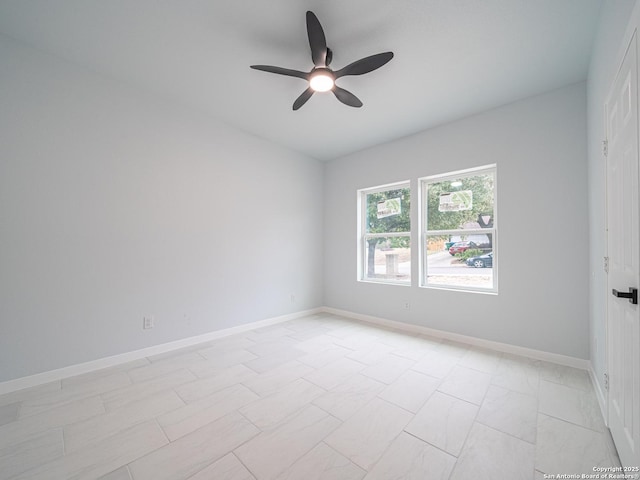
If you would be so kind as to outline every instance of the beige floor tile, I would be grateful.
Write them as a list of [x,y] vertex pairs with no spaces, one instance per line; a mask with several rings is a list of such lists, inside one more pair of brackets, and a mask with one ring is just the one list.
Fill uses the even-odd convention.
[[201,399],[226,388],[246,381],[258,376],[257,373],[242,364],[238,364],[222,370],[216,374],[187,383],[181,385],[175,388],[176,392],[187,404]]
[[479,407],[473,404],[439,392],[435,392],[411,421],[405,429],[409,433],[455,456],[459,455],[477,414]]
[[72,387],[96,380],[113,374],[119,372],[128,372],[129,370],[144,366],[150,363],[147,358],[144,358],[120,364],[71,377],[66,378],[61,380],[62,388],[66,389]]
[[602,467],[619,466],[617,459],[613,459],[608,450],[606,444],[605,434],[539,413],[537,439],[535,449],[535,467],[542,472],[574,474],[593,474],[593,467]]
[[307,354],[298,358],[298,361],[314,368],[319,368],[324,366],[331,362],[349,355],[354,352],[349,349],[335,345],[329,345],[326,349],[321,351]]
[[246,333],[243,336],[257,343],[263,343],[272,341],[291,334],[296,332],[292,331],[294,330],[289,329],[282,325],[278,324],[259,328]]
[[356,414],[346,421],[324,440],[327,444],[365,470],[369,470],[382,455],[391,443],[412,418],[412,414],[407,411],[378,398],[374,398]]
[[619,460],[604,425],[587,371],[359,322],[328,314],[318,314],[169,352],[0,396],[0,479],[23,480],[141,480],[289,480],[428,479],[497,478],[541,480],[545,473],[592,473],[592,466],[619,466]]
[[22,401],[32,397],[38,397],[43,395],[61,390],[61,382],[59,381],[52,382],[32,387],[0,395],[0,406]]
[[356,374],[313,401],[313,403],[332,415],[342,420],[346,420],[357,412],[368,403],[385,388],[385,384],[359,374]]
[[[260,429],[264,429],[270,427],[279,423],[311,403],[316,398],[325,393],[325,390],[303,379],[299,379],[282,388],[281,390],[269,396],[257,400],[239,409],[239,412]],[[255,394],[251,394],[258,398]]]
[[493,375],[491,382],[493,384],[507,389],[534,396],[538,396],[539,382],[539,374],[538,361],[533,360],[517,356],[504,354],[501,359]]
[[539,411],[544,414],[558,418],[584,427],[603,432],[605,428],[604,422],[601,416],[599,406],[594,393],[581,390],[551,382],[544,380],[540,380],[539,407]]
[[283,336],[275,339],[256,343],[244,349],[259,357],[270,356],[285,351],[294,349],[297,342],[296,340],[287,336]]
[[21,402],[17,402],[9,404],[0,406],[0,427],[9,423],[16,421],[18,418],[19,411],[21,406]]
[[134,480],[184,480],[204,469],[259,433],[258,429],[240,415],[236,413],[232,413],[193,432],[129,464],[129,469]]
[[242,462],[258,480],[270,480],[274,479],[292,465],[301,457],[311,450],[340,424],[340,421],[314,406],[308,406],[283,423],[262,433],[238,448],[234,452]]
[[293,348],[287,348],[268,355],[259,356],[258,358],[243,362],[243,364],[258,373],[263,373],[269,371],[282,365],[306,355],[306,352]]
[[257,395],[242,385],[233,385],[197,401],[173,410],[157,417],[158,422],[170,441],[174,441],[222,417],[259,398]]
[[131,381],[127,374],[123,372],[117,372],[109,375],[100,377],[56,391],[37,396],[30,397],[24,400],[20,412],[20,418],[22,418],[40,413],[75,401],[109,392],[115,389],[125,387],[131,385]]
[[325,334],[323,334],[302,341],[297,344],[296,348],[305,351],[307,354],[318,353],[332,347],[336,346],[334,342],[335,338]]
[[261,374],[257,374],[251,378],[243,380],[242,383],[260,396],[266,396],[275,393],[290,383],[314,371],[314,368],[304,364],[297,360],[294,360]]
[[497,352],[476,347],[469,349],[465,355],[460,359],[459,364],[466,367],[483,372],[491,374],[495,373],[500,362],[501,354]]
[[200,355],[193,352],[178,355],[165,357],[143,366],[137,368],[131,369],[127,372],[133,382],[142,382],[171,373],[184,368],[188,368],[195,364],[202,364],[207,361]]
[[475,423],[471,431],[450,478],[452,480],[466,480],[470,478],[478,480],[494,480],[498,478],[513,480],[534,480],[534,468],[535,448],[533,444],[526,442],[478,423]]
[[365,478],[365,480],[386,480],[391,479],[414,480],[423,480],[427,479],[438,480],[448,480],[456,462],[456,458],[442,451],[415,437],[403,432],[396,439],[382,457]]
[[410,370],[403,374],[394,382],[386,387],[378,396],[383,399],[389,402],[399,406],[413,413],[417,413],[427,400],[439,386],[442,380]]
[[366,365],[373,365],[382,361],[394,350],[395,347],[381,343],[376,342],[372,345],[369,345],[365,348],[352,351],[346,357],[356,361],[357,361]]
[[495,386],[491,386],[486,395],[477,417],[478,422],[531,443],[535,443],[537,427],[537,398],[527,395]]
[[326,390],[330,390],[345,381],[365,368],[364,364],[345,358],[340,358],[304,376],[303,378]]
[[433,351],[430,352],[412,366],[411,369],[430,376],[441,379],[447,376],[459,362],[459,358],[449,354]]
[[229,453],[220,459],[191,477],[189,477],[189,480],[255,480],[255,478],[242,464],[233,453]]
[[131,477],[128,468],[124,466],[105,475],[101,476],[98,480],[131,480]]
[[20,480],[46,480],[71,478],[75,480],[91,480],[107,474],[150,452],[155,451],[167,443],[167,439],[155,421],[151,421],[134,426],[126,430],[87,447],[71,453],[16,478]]
[[592,391],[592,386],[589,374],[586,370],[579,369],[547,362],[540,362],[540,379],[560,384],[588,392]]
[[126,430],[133,425],[151,420],[157,416],[184,406],[184,402],[173,391],[169,390],[135,402],[128,403],[123,407],[107,413],[94,416],[86,420],[77,422],[64,427],[65,443],[65,452],[69,453],[84,448],[88,445],[102,440]]
[[359,480],[363,478],[366,472],[324,443],[322,442],[302,457],[282,474],[278,478],[278,480]]
[[4,480],[12,478],[22,473],[52,461],[63,456],[64,450],[63,437],[61,429],[55,429],[43,434],[28,441],[8,446],[4,448],[0,449],[0,479]]
[[60,406],[16,421],[0,427],[0,449],[10,445],[20,443],[49,430],[65,426],[88,419],[105,412],[102,400],[96,396],[64,404]]
[[243,349],[237,350],[221,351],[217,350],[211,351],[207,350],[199,352],[210,361],[199,364],[194,364],[189,367],[194,374],[199,377],[206,377],[218,373],[224,369],[229,367],[253,360],[259,357]]
[[361,374],[369,377],[386,384],[391,384],[416,363],[415,361],[407,358],[397,356],[392,354],[389,354],[382,357],[375,363],[361,370]]
[[153,378],[144,382],[131,384],[124,387],[105,392],[101,395],[107,411],[112,411],[125,406],[130,403],[136,402],[170,389],[195,380],[196,378],[189,370],[181,369],[162,376]]
[[439,391],[477,405],[481,404],[491,381],[491,375],[465,367],[457,365],[452,370],[442,381],[438,388]]
[[225,352],[229,352],[237,350],[242,350],[257,344],[255,342],[242,336],[234,336],[222,338],[209,343],[208,345],[200,348],[197,351],[206,358],[210,357],[218,357]]
[[438,343],[438,345],[434,349],[435,352],[456,358],[461,359],[465,357],[471,347],[469,345],[454,341],[445,339]]
[[[435,350],[440,343],[440,340],[418,335],[405,337],[406,340],[397,342],[394,346],[393,354],[417,361],[422,359],[432,351]],[[379,341],[384,343],[385,340],[383,336]]]

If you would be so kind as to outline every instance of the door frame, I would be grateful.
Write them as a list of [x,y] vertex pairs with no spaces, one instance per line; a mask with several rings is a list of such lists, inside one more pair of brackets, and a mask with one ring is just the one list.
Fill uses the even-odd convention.
[[[615,75],[609,85],[605,99],[603,112],[604,118],[604,136],[605,140],[603,148],[604,164],[604,256],[606,260],[605,277],[603,294],[605,303],[604,342],[605,375],[609,375],[612,362],[610,344],[610,299],[612,286],[610,282],[610,275],[608,266],[609,260],[609,225],[610,221],[609,210],[609,169],[608,142],[610,137],[609,124],[609,107],[612,94],[626,58],[631,48],[635,45],[637,89],[636,94],[638,117],[637,127],[638,157],[638,162],[640,166],[640,47],[637,36],[637,28],[633,28],[629,37],[625,36],[626,44],[619,61]],[[602,394],[604,403],[602,411],[606,427],[610,427],[610,420],[611,392],[607,377]],[[638,221],[640,225],[640,207],[638,213]],[[640,277],[640,271],[637,271],[638,277]],[[640,176],[640,168],[637,172]],[[640,178],[638,183],[640,187]],[[640,313],[638,320],[640,322]]]

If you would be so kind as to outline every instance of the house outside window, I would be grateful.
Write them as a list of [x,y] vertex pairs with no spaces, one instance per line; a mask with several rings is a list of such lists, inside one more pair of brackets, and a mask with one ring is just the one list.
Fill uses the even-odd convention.
[[411,285],[411,233],[410,218],[411,196],[409,181],[400,183],[381,186],[358,191],[359,231],[358,277],[359,281]]
[[496,165],[483,167],[428,177],[420,179],[421,195],[421,260],[421,286],[426,287],[497,293],[497,225],[496,190]]

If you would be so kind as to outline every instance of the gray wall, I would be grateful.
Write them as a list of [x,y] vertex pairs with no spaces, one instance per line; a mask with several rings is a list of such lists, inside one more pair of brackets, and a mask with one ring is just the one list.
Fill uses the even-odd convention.
[[[325,305],[336,308],[584,359],[588,359],[588,242],[586,123],[586,85],[581,83],[518,102],[330,162],[325,173]],[[413,190],[413,246],[417,241],[417,177],[497,163],[499,228],[499,295],[418,288],[417,265],[413,265],[414,279],[412,287],[356,282],[356,189],[411,179]],[[411,303],[408,311],[403,308],[405,300]]]
[[[2,37],[0,41],[0,308],[0,382],[124,352],[322,305],[322,164],[216,122],[204,116],[22,46]],[[141,319],[148,314],[155,314],[156,328],[143,332]]]
[[590,340],[591,360],[597,380],[602,384],[603,376],[606,371],[606,317],[607,281],[603,269],[603,258],[606,254],[605,233],[605,164],[602,154],[602,141],[604,137],[604,105],[611,85],[620,65],[630,38],[630,33],[638,24],[638,14],[631,15],[636,0],[605,0],[602,7],[598,34],[593,49],[588,82],[588,132],[589,138],[588,149],[590,248]]

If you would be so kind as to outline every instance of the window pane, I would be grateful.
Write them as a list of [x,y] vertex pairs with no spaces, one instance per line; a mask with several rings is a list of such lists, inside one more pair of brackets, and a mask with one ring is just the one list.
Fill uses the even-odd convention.
[[385,233],[406,232],[410,232],[410,190],[408,187],[366,194],[366,233]]
[[411,270],[411,262],[410,237],[377,237],[375,238],[365,238],[364,247],[364,267],[365,279],[404,282],[410,282]]
[[494,202],[494,174],[480,174],[472,176],[465,176],[427,184],[427,230],[439,230],[493,228]]
[[493,234],[463,236],[457,235],[437,236],[433,235],[427,237],[427,286],[446,286],[479,289],[483,288],[490,289],[494,288],[493,263]]

